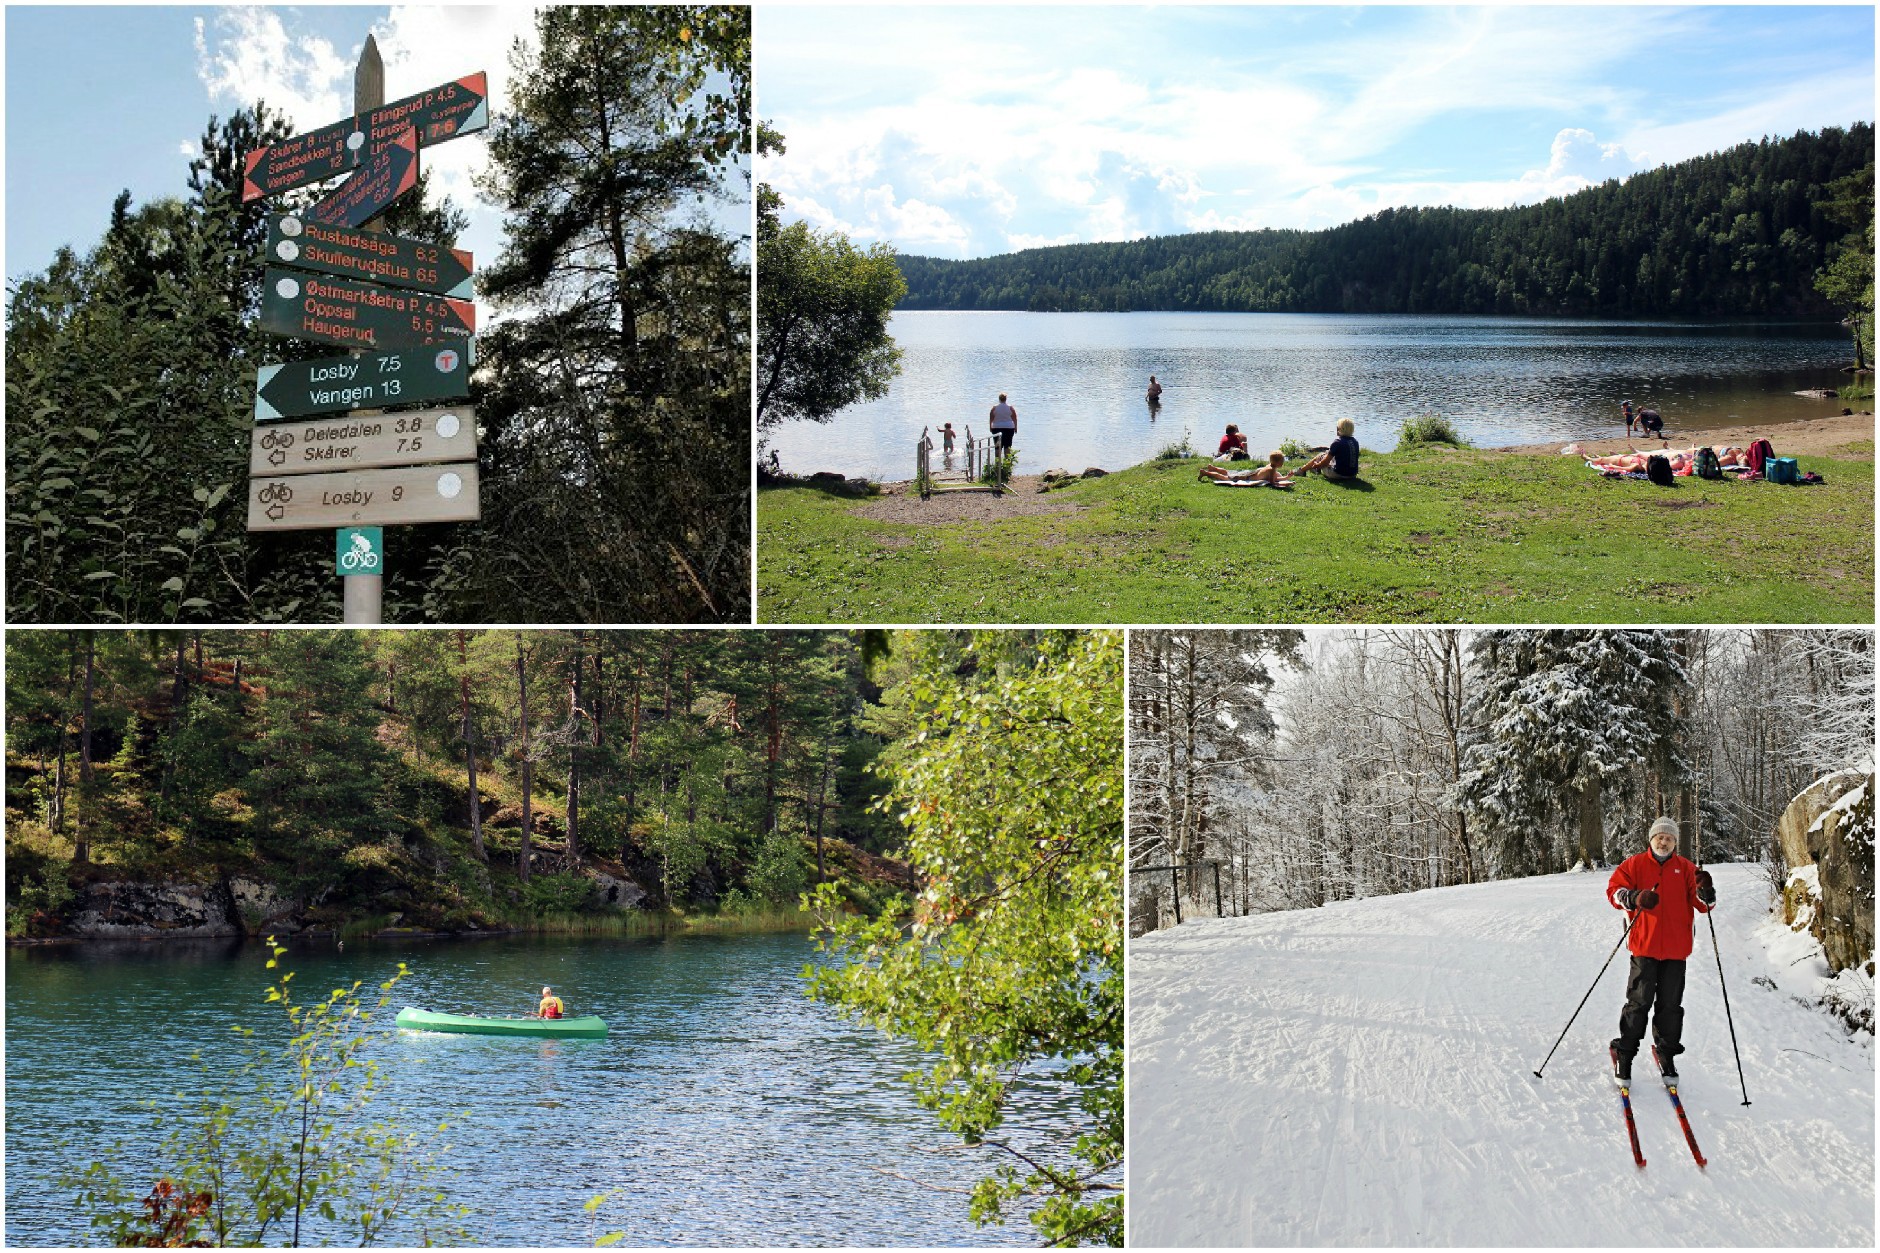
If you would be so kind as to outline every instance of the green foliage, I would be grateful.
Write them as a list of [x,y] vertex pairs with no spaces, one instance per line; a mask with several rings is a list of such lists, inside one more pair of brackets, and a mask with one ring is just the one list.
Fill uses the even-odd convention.
[[1163,446],[1154,456],[1152,460],[1164,461],[1189,459],[1198,455],[1192,444],[1188,433],[1185,430],[1180,438]]
[[1465,449],[1471,446],[1467,440],[1458,433],[1450,419],[1441,413],[1427,412],[1405,420],[1401,426],[1398,441],[1399,450],[1419,445],[1442,444]]
[[1740,316],[1753,314],[1818,315],[1828,308],[1811,283],[1824,255],[1858,227],[1829,217],[1824,187],[1874,161],[1874,128],[1861,124],[1751,143],[1532,205],[1503,209],[1409,208],[1388,210],[1324,231],[1207,232],[1126,242],[1041,248],[966,262],[900,255],[896,260],[908,284],[907,308],[1115,311],[1138,309],[1290,312]]
[[908,525],[859,515],[853,502],[788,487],[759,491],[759,602],[763,620],[775,622],[1182,622],[1352,623],[1868,621],[1873,611],[1873,453],[1869,446],[1800,459],[1828,480],[1824,489],[1680,479],[1673,491],[1598,479],[1573,459],[1559,456],[1419,449],[1366,456],[1366,492],[1310,478],[1286,492],[1229,492],[1200,483],[1181,463],[1146,463],[1080,485],[1078,513],[1002,518],[996,544],[979,523]]
[[[162,1137],[156,1207],[133,1191],[105,1162],[94,1162],[66,1179],[96,1233],[115,1246],[146,1244],[166,1234],[172,1242],[251,1247],[335,1240],[366,1245],[399,1234],[409,1243],[468,1243],[460,1222],[469,1210],[448,1201],[438,1186],[436,1154],[419,1135],[368,1117],[381,1079],[368,1050],[378,1037],[368,1031],[374,1012],[389,1003],[391,991],[407,971],[402,962],[374,999],[360,997],[360,981],[304,1005],[293,998],[292,972],[281,972],[265,999],[281,1007],[292,1035],[284,1047],[254,1043],[255,1029],[237,1026],[236,1032],[251,1040],[245,1060],[186,1109],[153,1108]],[[270,939],[269,969],[276,969],[287,950]]]
[[758,249],[757,394],[755,420],[760,437],[786,419],[824,421],[851,405],[883,396],[899,368],[901,354],[887,330],[891,312],[907,290],[888,243],[859,248],[837,232],[817,232],[801,221],[761,236]]
[[986,484],[1006,484],[1010,482],[1015,468],[1017,455],[1015,451],[1005,451],[992,458],[982,467],[979,477],[980,482]]
[[750,268],[746,243],[716,230],[696,208],[706,200],[743,200],[744,184],[735,167],[749,143],[749,9],[733,7],[561,6],[538,12],[535,45],[516,48],[506,106],[488,133],[490,166],[480,188],[505,211],[506,246],[478,276],[479,292],[507,316],[479,338],[479,420],[502,457],[484,470],[482,521],[461,529],[440,564],[429,610],[457,621],[736,621],[748,618]]
[[1311,446],[1301,440],[1288,436],[1280,444],[1278,450],[1289,460],[1303,460],[1308,459],[1314,454]]
[[[936,649],[909,681],[920,714],[919,733],[891,751],[894,788],[887,800],[906,827],[907,855],[925,879],[910,926],[891,916],[868,920],[843,913],[839,891],[826,884],[812,897],[833,964],[806,969],[810,993],[939,1055],[931,1069],[910,1076],[920,1103],[966,1143],[993,1146],[1010,1159],[974,1188],[970,1212],[976,1223],[998,1222],[1020,1197],[1038,1200],[1030,1219],[1048,1243],[1122,1243],[1123,1066],[1122,809],[1122,633],[1046,633],[1009,664],[996,659],[1014,643],[995,632],[975,633],[971,651],[983,664],[965,683]],[[1021,1144],[1000,1134],[1016,1091],[1029,1081],[1070,1083],[1080,1093],[1081,1125],[1051,1128],[1048,1144]]]
[[576,913],[588,905],[594,894],[594,884],[584,876],[567,873],[537,873],[518,886],[522,907],[533,916],[555,913]]
[[[1874,164],[1871,159],[1863,169],[1829,183],[1820,209],[1831,220],[1848,229],[1848,234],[1831,249],[1828,266],[1815,277],[1815,288],[1837,308],[1844,312],[1853,332],[1856,367],[1869,365],[1873,359],[1875,303],[1874,299],[1875,225]],[[1866,396],[1871,397],[1873,388],[1869,382]]]

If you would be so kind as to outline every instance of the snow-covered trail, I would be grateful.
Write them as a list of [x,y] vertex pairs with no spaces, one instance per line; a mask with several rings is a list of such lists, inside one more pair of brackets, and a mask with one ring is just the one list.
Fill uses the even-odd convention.
[[1632,1092],[1647,1169],[1634,1167],[1606,1055],[1623,999],[1627,953],[1618,954],[1539,1081],[1532,1075],[1622,931],[1623,917],[1602,899],[1606,874],[1572,874],[1443,889],[1249,918],[1199,921],[1132,941],[1129,956],[1128,1238],[1131,1246],[1386,1245],[1874,1245],[1874,1057],[1869,1037],[1850,1038],[1833,1019],[1789,995],[1826,970],[1816,958],[1789,966],[1803,950],[1766,917],[1767,881],[1755,866],[1717,866],[1717,930],[1752,1105],[1742,1106],[1708,926],[1701,922],[1688,973],[1681,1093],[1709,1169],[1696,1167],[1645,1049]]

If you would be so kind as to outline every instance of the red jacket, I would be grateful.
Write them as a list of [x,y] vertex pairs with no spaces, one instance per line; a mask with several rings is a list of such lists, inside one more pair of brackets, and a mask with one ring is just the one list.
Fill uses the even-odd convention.
[[1654,907],[1635,912],[1628,948],[1633,955],[1663,960],[1686,960],[1692,951],[1695,913],[1710,911],[1697,897],[1696,865],[1676,853],[1661,865],[1648,849],[1627,859],[1612,871],[1606,895],[1615,908],[1621,908],[1614,896],[1620,889],[1656,890],[1660,898]]

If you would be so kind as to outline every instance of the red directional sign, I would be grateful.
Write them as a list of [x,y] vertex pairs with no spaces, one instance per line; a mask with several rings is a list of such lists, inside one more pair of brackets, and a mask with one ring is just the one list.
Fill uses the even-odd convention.
[[242,200],[253,200],[346,173],[399,140],[406,126],[415,128],[420,148],[487,128],[489,111],[486,74],[479,72],[247,154]]
[[353,228],[361,226],[385,211],[399,198],[416,187],[420,175],[416,129],[406,126],[403,136],[368,159],[337,189],[307,212],[306,219],[324,226]]
[[475,333],[476,306],[468,302],[425,293],[397,291],[372,284],[347,281],[270,268],[265,271],[260,326],[271,333],[359,348],[398,349],[463,339]]

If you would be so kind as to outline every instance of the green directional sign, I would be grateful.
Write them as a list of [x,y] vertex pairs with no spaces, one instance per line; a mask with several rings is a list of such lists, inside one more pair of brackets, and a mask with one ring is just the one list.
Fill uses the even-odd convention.
[[305,360],[263,366],[256,372],[256,421],[268,421],[360,409],[371,409],[416,402],[440,402],[461,399],[470,395],[470,371],[474,363],[474,342],[359,356]]
[[348,526],[336,530],[336,573],[343,575],[380,575],[383,571],[383,529],[378,526]]
[[476,331],[476,307],[469,302],[426,293],[402,292],[367,283],[325,278],[270,267],[265,271],[260,327],[275,334],[360,348],[394,349],[465,340]]
[[370,111],[246,154],[242,200],[250,201],[347,173],[399,139],[405,127],[415,128],[417,145],[423,147],[487,128],[489,115],[486,74],[478,72]]
[[397,200],[416,188],[419,176],[418,147],[415,130],[408,127],[400,138],[381,150],[354,171],[350,177],[331,194],[307,211],[308,219],[328,226],[359,227],[382,214]]
[[271,218],[266,256],[278,264],[406,289],[431,292],[465,300],[472,299],[473,256],[468,252],[395,235],[319,225],[294,214]]

